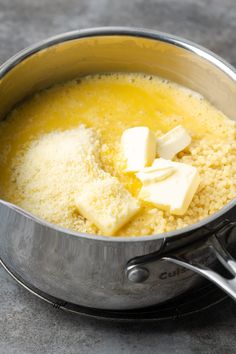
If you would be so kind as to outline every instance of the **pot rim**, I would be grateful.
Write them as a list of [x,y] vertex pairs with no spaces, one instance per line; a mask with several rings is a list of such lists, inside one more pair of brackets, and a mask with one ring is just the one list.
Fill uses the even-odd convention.
[[[219,56],[207,49],[183,38],[163,32],[141,28],[131,27],[111,27],[98,27],[72,31],[63,33],[38,42],[20,51],[3,63],[0,67],[0,79],[2,79],[9,71],[29,57],[40,51],[61,43],[84,38],[102,36],[125,36],[138,37],[165,42],[185,49],[201,57],[214,65],[232,79],[236,83],[236,70],[234,67]],[[176,239],[184,233],[190,232],[202,227],[218,218],[227,212],[236,205],[236,198],[235,198],[218,211],[210,216],[203,219],[198,222],[183,228],[165,233],[151,235],[137,236],[109,236],[81,233],[55,225],[35,216],[21,208],[13,204],[0,199],[0,203],[14,210],[20,214],[34,221],[59,232],[65,233],[71,236],[93,239],[97,241],[116,242],[137,242],[150,241],[152,242],[156,240],[169,238]]]

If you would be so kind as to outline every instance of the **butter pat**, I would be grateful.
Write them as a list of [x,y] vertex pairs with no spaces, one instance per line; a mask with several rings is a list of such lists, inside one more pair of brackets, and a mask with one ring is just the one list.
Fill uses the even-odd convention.
[[159,181],[155,181],[154,183],[144,184],[141,189],[139,194],[139,198],[145,201],[149,202],[153,204],[161,209],[169,211],[171,214],[180,215],[184,215],[186,212],[191,202],[193,197],[197,190],[200,182],[200,178],[197,169],[193,166],[182,163],[172,161],[159,158],[154,161],[153,166],[158,168],[161,170],[170,167],[174,168],[174,173],[166,178]]
[[187,131],[186,132],[185,128],[180,125],[174,128],[164,135],[158,138],[157,141],[157,154],[162,158],[171,160],[176,154],[186,148],[191,142],[191,138]]
[[115,177],[107,176],[104,178],[95,180],[87,183],[82,187],[80,192],[77,196],[75,202],[78,209],[83,216],[92,222],[106,235],[114,235],[116,231],[128,222],[140,209],[138,201],[135,199]]
[[148,127],[144,127],[140,126],[141,127],[136,127],[125,130],[122,135],[121,140],[121,145],[123,153],[127,163],[126,171],[134,172],[138,171],[142,169],[146,166],[151,165],[156,155],[156,139],[154,134]]
[[136,172],[136,176],[144,185],[161,181],[167,178],[173,174],[176,170],[174,167],[165,167],[161,168],[157,167],[148,167],[137,173]]

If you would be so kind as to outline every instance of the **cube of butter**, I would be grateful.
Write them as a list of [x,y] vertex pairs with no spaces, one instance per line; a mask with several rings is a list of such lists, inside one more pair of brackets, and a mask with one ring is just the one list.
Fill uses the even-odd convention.
[[121,140],[121,144],[124,156],[126,160],[127,164],[126,171],[138,171],[146,166],[151,165],[156,155],[156,139],[154,134],[148,127],[140,126],[125,130],[122,135]]
[[97,179],[87,183],[82,187],[75,200],[76,205],[80,213],[86,218],[91,221],[106,235],[114,235],[116,231],[128,222],[140,209],[139,203],[125,188],[115,177],[107,176],[102,179]]
[[175,171],[176,171],[174,167],[165,167],[161,168],[159,167],[154,167],[153,166],[145,168],[137,173],[136,172],[136,176],[142,183],[144,185],[157,182],[165,179],[172,175]]
[[154,183],[144,184],[141,189],[139,194],[139,198],[145,201],[149,202],[153,204],[159,208],[164,210],[168,210],[171,214],[180,215],[184,215],[186,212],[191,202],[193,197],[197,190],[200,182],[200,178],[198,172],[196,168],[190,165],[186,164],[163,159],[159,158],[154,161],[153,167],[159,167],[161,171],[161,169],[168,167],[173,167],[175,172],[166,178],[159,181],[155,181]]
[[157,141],[157,154],[162,158],[171,160],[176,154],[186,148],[191,142],[191,138],[187,131],[186,132],[185,128],[180,125],[174,128],[164,135],[158,138]]

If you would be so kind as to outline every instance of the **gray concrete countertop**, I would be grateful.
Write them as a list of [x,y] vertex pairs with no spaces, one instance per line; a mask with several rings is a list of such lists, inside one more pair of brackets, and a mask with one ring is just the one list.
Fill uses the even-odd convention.
[[[0,354],[45,354],[49,353],[62,354],[88,353],[107,354],[129,353],[144,354],[158,353],[191,354],[210,353],[221,354],[236,353],[236,306],[230,299],[201,313],[180,320],[151,323],[115,323],[100,321],[70,314],[55,309],[32,295],[15,283],[4,270],[0,267]],[[61,32],[81,28],[99,26],[120,25],[144,27],[156,29],[185,37],[207,47],[222,56],[236,66],[236,0],[91,0],[0,0],[0,62],[2,62],[19,50],[37,41]]]

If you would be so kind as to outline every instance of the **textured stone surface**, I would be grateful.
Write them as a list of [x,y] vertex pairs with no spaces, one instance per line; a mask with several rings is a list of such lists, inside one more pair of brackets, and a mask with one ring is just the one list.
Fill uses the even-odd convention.
[[117,354],[122,353],[133,354],[151,354],[155,353],[166,354],[232,354],[236,352],[236,328],[235,324],[236,312],[235,303],[230,300],[208,310],[193,316],[173,321],[164,321],[153,323],[121,323],[102,321],[86,318],[57,310],[35,297],[19,286],[2,270],[0,270],[0,299],[1,303],[0,312],[0,354],[88,354],[94,353],[99,354]]
[[[196,354],[204,353],[227,354],[236,352],[236,306],[231,300],[197,315],[180,320],[143,324],[113,323],[93,320],[69,314],[56,310],[19,287],[4,271],[0,268],[0,354],[43,354],[52,353],[61,354],[110,353],[114,354],[123,353],[147,354],[152,353]],[[22,48],[49,36],[65,31],[96,26],[121,25],[147,27],[183,36],[207,47],[224,57],[236,66],[236,47],[235,43],[236,23],[236,0],[230,0],[89,0],[0,0],[0,62],[2,62]]]

